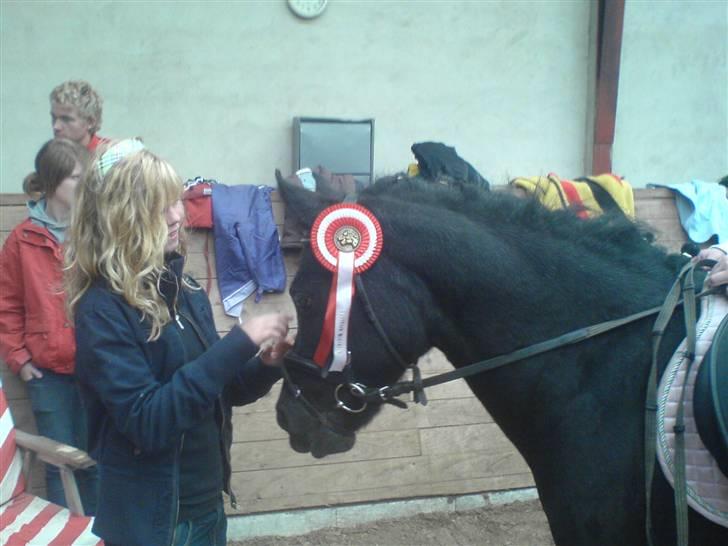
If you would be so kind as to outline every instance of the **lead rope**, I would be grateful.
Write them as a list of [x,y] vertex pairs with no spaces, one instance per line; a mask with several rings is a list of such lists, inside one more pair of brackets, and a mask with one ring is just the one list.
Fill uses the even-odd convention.
[[380,388],[366,388],[364,398],[370,401],[376,401],[436,385],[488,371],[569,345],[573,345],[590,338],[658,313],[662,308],[659,306],[619,319],[612,320],[571,331],[554,338],[519,349],[507,354],[498,356],[433,376],[423,379],[399,382],[389,386]]

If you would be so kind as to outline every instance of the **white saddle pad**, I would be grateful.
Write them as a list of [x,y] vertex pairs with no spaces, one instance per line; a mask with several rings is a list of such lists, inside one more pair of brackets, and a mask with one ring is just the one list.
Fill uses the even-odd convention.
[[693,411],[693,392],[698,372],[704,356],[722,319],[728,312],[728,298],[721,295],[711,295],[701,301],[701,315],[696,327],[696,358],[686,378],[686,372],[688,363],[685,354],[686,341],[681,343],[662,376],[657,392],[658,400],[657,429],[657,456],[663,471],[670,484],[674,486],[675,435],[673,431],[676,419],[681,389],[685,389],[684,405],[687,493],[687,503],[695,510],[708,519],[722,526],[728,527],[728,477],[722,474],[714,458],[704,445],[698,433]]

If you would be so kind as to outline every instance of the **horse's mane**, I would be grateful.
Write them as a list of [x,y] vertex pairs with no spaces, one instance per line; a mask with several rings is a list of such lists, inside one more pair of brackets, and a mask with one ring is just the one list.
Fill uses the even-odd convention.
[[607,214],[585,221],[576,216],[574,209],[558,211],[547,210],[537,199],[531,197],[521,198],[504,191],[486,191],[472,184],[459,183],[446,185],[430,182],[420,178],[397,175],[379,179],[362,193],[361,197],[364,201],[367,196],[401,201],[403,206],[415,203],[429,207],[458,213],[473,222],[485,225],[501,225],[514,224],[543,236],[547,234],[569,246],[581,248],[618,262],[630,262],[637,258],[662,262],[666,257],[664,249],[654,245],[654,235],[646,225],[629,220],[624,214],[617,213]]
[[[442,304],[457,307],[478,297],[484,306],[498,305],[501,309],[517,305],[531,313],[559,316],[566,301],[578,301],[586,315],[574,322],[579,326],[645,309],[662,301],[685,258],[665,251],[654,243],[654,237],[647,227],[631,220],[623,214],[610,213],[586,220],[581,219],[571,210],[550,211],[535,199],[518,197],[506,191],[486,191],[471,184],[437,184],[414,177],[396,176],[381,179],[360,194],[358,201],[371,209],[397,238],[384,243],[384,252],[389,247],[395,260],[425,279]],[[555,296],[546,298],[544,291]]]

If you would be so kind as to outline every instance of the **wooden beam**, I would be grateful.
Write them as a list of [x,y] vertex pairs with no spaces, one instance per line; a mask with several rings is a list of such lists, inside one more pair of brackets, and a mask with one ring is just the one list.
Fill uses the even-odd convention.
[[595,117],[594,137],[592,159],[592,174],[600,174],[612,171],[612,148],[614,140],[619,80],[620,62],[625,0],[598,0],[597,61]]

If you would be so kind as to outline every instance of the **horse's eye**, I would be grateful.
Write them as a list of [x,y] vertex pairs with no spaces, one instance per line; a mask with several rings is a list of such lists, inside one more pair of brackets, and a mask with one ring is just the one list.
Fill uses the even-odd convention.
[[296,306],[299,310],[308,310],[312,305],[312,299],[309,295],[303,294],[296,294],[293,298],[294,302]]

